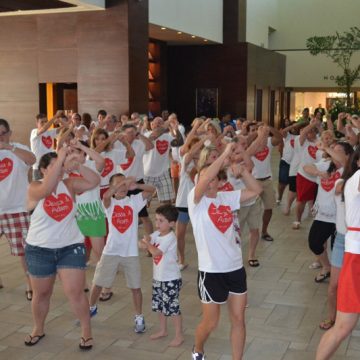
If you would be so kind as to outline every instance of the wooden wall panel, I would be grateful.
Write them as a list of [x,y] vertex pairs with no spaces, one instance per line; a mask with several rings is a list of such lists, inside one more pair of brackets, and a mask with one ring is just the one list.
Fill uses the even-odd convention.
[[78,64],[78,60],[76,54],[76,47],[70,51],[63,49],[39,49],[38,54],[38,66],[39,70],[38,75],[38,82],[40,83],[53,82],[51,83],[62,82],[77,82]]
[[246,94],[247,78],[246,74],[247,62],[247,53],[245,44],[236,44],[227,46],[214,45],[204,46],[179,46],[168,47],[168,61],[167,65],[168,83],[168,110],[177,112],[181,120],[186,124],[190,124],[195,115],[195,96],[196,88],[219,88],[219,116],[225,112],[230,112],[234,115],[244,116],[246,112]]
[[[95,117],[98,109],[103,108],[117,115],[133,107],[145,112],[147,107],[147,57],[148,25],[147,14],[148,0],[139,1],[133,0],[108,0],[106,11],[88,12],[4,17],[0,17],[0,27],[7,31],[0,31],[0,68],[5,71],[0,71],[0,117],[9,118],[12,128],[16,129],[15,136],[28,142],[29,130],[34,127],[33,118],[39,111],[39,95],[38,84],[44,82],[61,82],[78,83],[78,103],[80,112],[89,112]],[[129,46],[129,41],[138,42]],[[134,23],[129,27],[129,20]],[[134,63],[130,70],[130,62]]]
[[11,16],[9,17],[1,17],[0,22],[1,27],[0,36],[0,48],[2,51],[7,50],[14,50],[37,49],[37,27],[36,20],[34,16],[18,16],[20,17]]

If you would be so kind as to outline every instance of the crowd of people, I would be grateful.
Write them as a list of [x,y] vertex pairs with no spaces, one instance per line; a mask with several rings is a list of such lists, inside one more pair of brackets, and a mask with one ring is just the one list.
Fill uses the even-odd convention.
[[[310,268],[320,269],[313,281],[320,283],[329,279],[328,296],[328,317],[318,325],[325,333],[318,348],[317,359],[329,359],[343,340],[356,325],[360,311],[360,292],[357,282],[360,248],[359,244],[360,220],[357,216],[360,205],[360,151],[359,143],[360,121],[356,115],[340,113],[335,123],[320,110],[311,115],[304,109],[302,118],[296,122],[285,119],[279,130],[265,124],[240,118],[233,121],[228,113],[221,119],[195,118],[187,132],[174,113],[163,112],[161,116],[150,119],[137,113],[117,117],[100,110],[95,121],[87,114],[57,112],[49,121],[44,113],[36,116],[36,128],[31,131],[29,147],[11,141],[12,132],[8,121],[0,118],[0,235],[6,235],[12,255],[18,256],[26,279],[26,299],[32,302],[33,328],[25,339],[25,346],[35,346],[45,335],[45,323],[55,282],[58,278],[81,327],[80,350],[90,350],[94,344],[91,329],[91,318],[98,313],[98,301],[108,301],[113,295],[112,289],[119,267],[123,270],[127,286],[131,291],[134,309],[134,331],[139,334],[146,331],[143,306],[139,249],[143,249],[153,262],[152,310],[159,314],[159,330],[149,337],[154,340],[167,336],[167,318],[171,317],[176,333],[169,346],[180,346],[184,340],[179,297],[182,285],[181,274],[188,266],[185,255],[187,225],[191,221],[198,257],[198,293],[202,309],[202,319],[196,329],[192,360],[205,360],[204,349],[206,341],[219,322],[221,304],[227,303],[231,324],[231,343],[233,359],[242,359],[245,341],[245,310],[247,303],[247,284],[240,239],[248,234],[249,242],[246,264],[251,267],[261,266],[256,252],[259,241],[275,241],[268,230],[274,207],[281,204],[283,216],[289,217],[293,211],[294,220],[288,231],[296,231],[301,227],[307,204],[314,219],[308,235],[309,249],[315,254]],[[271,166],[271,156],[276,147],[281,155],[276,193]],[[87,287],[85,275],[90,254],[97,261],[91,289]],[[160,203],[153,219],[149,215],[148,208],[154,195]],[[144,238],[138,239],[139,223],[143,224]]]

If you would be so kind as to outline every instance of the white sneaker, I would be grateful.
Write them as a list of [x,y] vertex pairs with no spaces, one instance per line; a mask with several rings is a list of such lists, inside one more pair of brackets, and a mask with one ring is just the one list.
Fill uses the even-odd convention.
[[194,352],[194,349],[192,352],[192,360],[206,360],[206,357],[204,353],[198,353]]
[[137,333],[144,333],[146,330],[144,316],[142,315],[135,315],[134,322],[135,322],[134,331]]

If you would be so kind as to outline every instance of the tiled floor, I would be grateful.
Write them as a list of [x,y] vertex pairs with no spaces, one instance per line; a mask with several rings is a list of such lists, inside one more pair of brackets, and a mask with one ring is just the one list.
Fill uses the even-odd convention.
[[[141,254],[143,278],[144,310],[148,332],[140,336],[133,332],[133,311],[130,292],[125,288],[123,275],[119,274],[114,289],[115,294],[110,301],[99,305],[99,313],[93,320],[93,332],[96,343],[92,351],[86,354],[78,351],[79,330],[61,289],[61,284],[57,282],[46,327],[46,337],[37,346],[30,348],[23,346],[23,338],[31,329],[31,321],[30,303],[25,299],[23,277],[18,260],[9,255],[8,245],[4,241],[0,241],[0,273],[5,287],[0,292],[0,359],[35,359],[39,360],[52,359],[87,359],[158,360],[189,359],[194,337],[194,330],[201,316],[201,311],[196,289],[196,252],[190,227],[187,238],[186,253],[189,266],[183,273],[184,286],[181,295],[181,303],[184,320],[185,341],[179,349],[166,347],[173,333],[171,322],[168,338],[156,341],[149,340],[148,335],[153,332],[157,325],[157,317],[151,311],[151,280],[152,268],[151,259]],[[316,284],[313,280],[317,272],[308,268],[313,259],[307,246],[307,234],[311,220],[307,219],[299,231],[291,230],[292,216],[286,217],[282,215],[279,207],[275,209],[269,232],[276,240],[272,243],[261,241],[258,248],[258,256],[261,264],[260,268],[247,268],[249,295],[249,306],[246,312],[247,333],[245,359],[252,360],[299,360],[314,359],[316,348],[322,333],[317,324],[326,316],[326,302],[327,284]],[[209,360],[231,360],[231,350],[228,337],[230,328],[225,305],[218,329],[214,332],[206,345],[206,351]],[[349,339],[342,344],[334,359],[360,359],[360,331],[356,330]],[[247,242],[246,237],[243,241],[243,253],[247,254]],[[87,275],[90,284],[94,269],[90,268]]]

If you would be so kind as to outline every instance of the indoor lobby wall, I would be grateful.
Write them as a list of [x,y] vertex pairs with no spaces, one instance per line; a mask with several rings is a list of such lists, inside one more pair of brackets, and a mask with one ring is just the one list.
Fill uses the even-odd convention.
[[262,113],[261,120],[267,123],[270,121],[270,93],[273,89],[275,92],[275,109],[274,124],[278,125],[282,115],[283,104],[281,104],[282,99],[280,93],[285,90],[286,59],[284,55],[256,46],[252,44],[248,44],[248,62],[247,85],[247,118],[254,121],[256,112],[256,90],[262,90]]
[[184,46],[168,46],[167,51],[167,84],[168,110],[176,112],[183,123],[189,125],[196,115],[196,88],[218,88],[218,117],[224,112],[230,112],[234,115],[239,115],[244,116],[246,112],[246,103],[247,61],[246,44],[238,44],[236,45]]
[[[7,30],[0,32],[0,65],[2,70],[0,74],[0,117],[8,119],[14,131],[14,139],[28,144],[30,131],[35,125],[34,117],[39,111],[39,96],[38,83],[69,82],[78,84],[78,108],[80,113],[88,112],[95,116],[98,109],[102,108],[117,115],[121,112],[136,109],[142,112],[147,111],[147,53],[146,46],[129,46],[129,38],[147,44],[148,38],[148,25],[141,15],[136,25],[129,21],[130,16],[142,13],[147,17],[148,1],[122,0],[112,0],[107,2],[107,9],[103,11],[75,13],[0,17],[0,27]],[[137,85],[130,88],[129,84],[136,75]],[[131,35],[136,30],[137,35]]]

